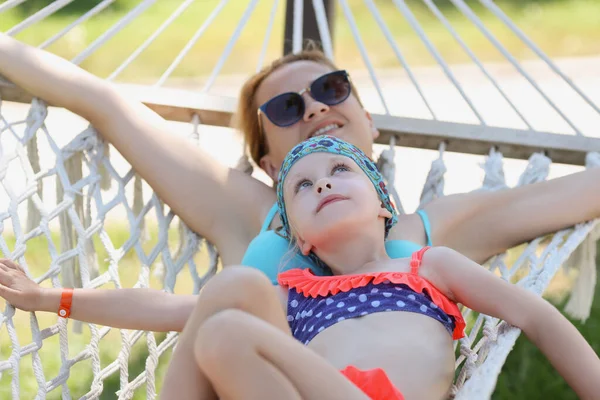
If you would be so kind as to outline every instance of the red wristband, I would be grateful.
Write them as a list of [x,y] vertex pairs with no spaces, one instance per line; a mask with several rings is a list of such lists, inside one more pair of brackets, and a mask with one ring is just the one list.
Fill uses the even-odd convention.
[[72,298],[73,294],[73,289],[69,288],[65,288],[62,292],[61,297],[58,313],[59,316],[65,318],[69,318],[71,311]]

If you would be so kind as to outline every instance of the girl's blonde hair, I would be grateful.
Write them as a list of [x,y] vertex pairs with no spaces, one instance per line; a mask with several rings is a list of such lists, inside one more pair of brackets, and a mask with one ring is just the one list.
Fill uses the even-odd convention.
[[[275,71],[283,66],[299,61],[310,61],[324,65],[328,67],[333,71],[338,69],[333,62],[324,55],[318,48],[314,42],[308,42],[303,51],[296,54],[289,54],[277,59],[247,80],[241,89],[237,111],[233,118],[234,127],[240,130],[243,134],[251,157],[256,164],[260,166],[260,159],[269,152],[267,141],[265,135],[260,129],[257,112],[259,106],[256,102],[256,93],[263,81]],[[359,101],[355,87],[351,84],[353,93]]]
[[284,255],[283,255],[279,265],[278,268],[278,273],[280,273],[286,270],[288,265],[297,255],[302,253],[301,252],[299,246],[298,246],[296,241],[294,241],[289,243],[289,245],[288,249]]

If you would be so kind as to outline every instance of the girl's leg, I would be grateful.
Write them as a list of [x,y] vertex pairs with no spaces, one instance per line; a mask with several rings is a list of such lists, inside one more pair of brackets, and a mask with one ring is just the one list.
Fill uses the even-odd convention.
[[194,350],[199,366],[209,379],[220,398],[230,400],[296,399],[317,400],[350,400],[367,399],[366,395],[323,358],[299,342],[288,334],[257,317],[237,309],[230,309],[218,313],[208,319],[199,330]]
[[[175,399],[182,400],[191,399],[195,400],[216,399],[216,395],[210,383],[200,369],[195,359],[193,350],[199,328],[208,318],[220,311],[235,308],[242,310],[272,324],[274,328],[289,334],[289,327],[275,288],[262,272],[248,267],[228,267],[214,277],[204,286],[199,295],[197,304],[181,334],[166,375],[161,393],[161,398],[167,400]],[[209,346],[215,338],[208,337],[206,342]]]

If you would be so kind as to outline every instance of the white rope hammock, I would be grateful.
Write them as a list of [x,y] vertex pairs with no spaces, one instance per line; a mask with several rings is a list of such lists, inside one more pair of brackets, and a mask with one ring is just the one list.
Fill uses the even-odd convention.
[[[136,282],[131,287],[149,287],[152,273],[162,275],[165,291],[175,292],[177,282],[192,280],[194,294],[217,270],[218,256],[214,247],[190,231],[154,194],[144,200],[142,179],[129,167],[122,173],[108,153],[109,148],[90,126],[64,145],[56,143],[58,135],[47,130],[48,108],[43,101],[33,99],[26,118],[9,119],[0,100],[0,206],[0,250],[1,256],[18,261],[37,282],[51,281],[52,286],[95,288],[108,284],[117,289],[126,287],[121,278],[125,256],[133,250],[141,265]],[[100,397],[106,379],[118,371],[120,384],[118,399],[131,399],[136,391],[145,390],[146,399],[156,399],[156,370],[165,353],[176,344],[177,334],[171,333],[159,341],[152,332],[118,330],[122,346],[118,356],[111,360],[101,360],[100,347],[113,328],[88,324],[91,340],[83,350],[74,353],[70,346],[66,320],[60,320],[42,329],[35,315],[31,314],[31,339],[17,335],[14,308],[8,305],[0,317],[0,342],[12,346],[9,358],[0,358],[0,375],[10,373],[12,398],[21,398],[22,379],[37,383],[37,398],[43,399],[55,389],[60,390],[63,398],[70,399],[72,395],[67,382],[74,367],[91,369],[93,379],[83,399],[94,399]],[[570,256],[580,267],[580,274],[566,311],[582,320],[589,316],[596,276],[595,242],[600,236],[599,221],[593,221],[533,241],[525,246],[514,263],[507,265],[505,253],[489,260],[488,267],[504,278],[541,295],[554,275]],[[457,375],[452,394],[458,399],[490,399],[502,365],[521,331],[501,321],[464,309],[465,318],[473,323],[466,337],[457,342]],[[549,110],[562,120],[566,132],[582,138],[583,123],[568,115],[489,31],[463,0],[452,0],[453,4],[478,28],[525,80]],[[486,104],[472,98],[440,54],[406,4],[400,0],[394,0],[400,21],[406,21],[426,46],[478,125],[488,132],[498,132],[498,128],[486,125]],[[427,93],[427,84],[419,81],[419,72],[408,64],[374,1],[364,0],[364,6],[373,16],[432,121],[461,132],[462,127],[440,120],[443,111]],[[432,1],[423,0],[494,88],[528,133],[544,135],[533,128],[540,122],[493,78],[493,73],[469,48]],[[374,99],[366,107],[377,107],[378,100],[386,115],[400,122],[409,120],[394,116],[389,91],[379,78],[347,1],[340,0],[339,5],[362,57],[374,89]],[[444,194],[444,153],[468,142],[439,140],[436,132],[422,133],[436,141],[440,157],[433,162],[422,192],[420,206]],[[600,116],[600,109],[489,0],[480,1],[537,55],[585,105]],[[138,5],[71,61],[81,63],[156,2],[152,0],[141,0]],[[251,0],[201,91],[211,93],[226,61],[259,2]],[[162,87],[211,24],[215,22],[228,1],[221,0],[153,86]],[[135,50],[106,79],[114,80],[192,5],[193,1],[186,0]],[[401,211],[402,206],[396,190],[395,147],[406,139],[400,130],[387,135],[390,146],[379,156],[379,166],[390,183],[391,192]],[[481,190],[506,189],[501,151],[489,145],[489,154],[482,166],[485,176]],[[551,160],[543,153],[530,153],[529,163],[517,185],[524,185],[546,180]],[[30,252],[27,245],[40,238],[45,238],[49,256],[48,270],[39,276],[32,276],[26,257]],[[55,376],[47,376],[40,353],[44,342],[59,336],[61,372]],[[322,0],[313,0],[312,4],[326,55],[333,56],[333,43]],[[39,46],[44,48],[59,40],[74,28],[106,9],[115,0],[104,0]],[[71,2],[58,0],[11,28],[7,33],[16,35]],[[128,362],[133,346],[144,342],[148,352],[144,372],[130,377]],[[302,14],[311,3],[294,0],[293,50],[300,51],[302,43]],[[269,21],[256,68],[250,66],[248,73],[258,69],[266,62],[266,51],[280,2],[275,0],[268,10]],[[125,241],[110,236],[104,224],[114,214],[127,220],[130,231]],[[215,110],[197,109],[188,120],[191,142],[199,144],[200,118]],[[43,200],[43,185],[55,183],[57,188],[56,205]],[[600,167],[600,154],[591,151],[584,160],[587,167]],[[22,360],[32,360],[33,374],[25,377],[21,372]],[[24,0],[9,0],[0,5],[0,13],[21,4]],[[251,174],[252,165],[243,156],[237,167]],[[148,221],[156,224],[158,238],[148,238]],[[41,159],[43,154],[53,154],[50,164]],[[22,182],[11,179],[14,174],[23,175]],[[231,109],[224,107],[220,112],[230,114]],[[590,142],[596,151],[600,148],[596,142]],[[14,245],[6,239],[14,235]],[[59,229],[61,238],[52,235]],[[497,137],[499,144],[506,138]]]

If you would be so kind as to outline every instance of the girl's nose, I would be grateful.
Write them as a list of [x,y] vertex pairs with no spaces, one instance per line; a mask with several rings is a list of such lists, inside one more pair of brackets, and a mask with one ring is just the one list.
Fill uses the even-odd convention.
[[316,187],[317,189],[317,193],[321,194],[323,190],[327,189],[330,190],[332,189],[331,183],[323,180],[320,180]]

